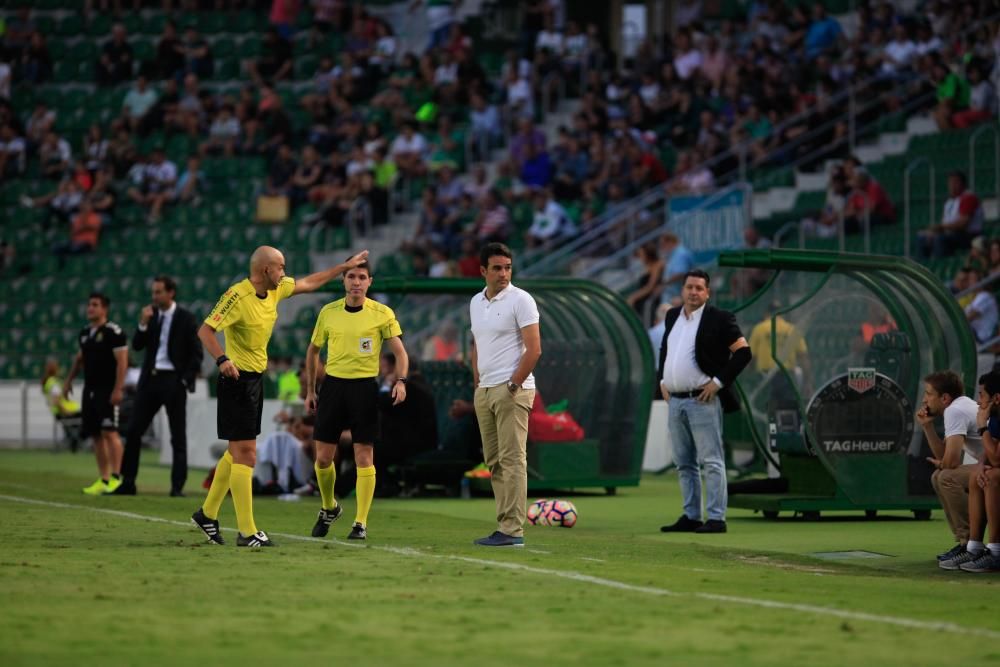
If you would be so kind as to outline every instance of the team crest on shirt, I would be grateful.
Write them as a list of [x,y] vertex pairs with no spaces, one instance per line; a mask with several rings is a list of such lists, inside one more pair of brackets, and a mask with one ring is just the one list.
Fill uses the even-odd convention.
[[373,354],[373,338],[361,338],[359,342],[359,353],[364,354]]
[[95,341],[99,343],[103,340],[103,333],[99,332],[95,337]]

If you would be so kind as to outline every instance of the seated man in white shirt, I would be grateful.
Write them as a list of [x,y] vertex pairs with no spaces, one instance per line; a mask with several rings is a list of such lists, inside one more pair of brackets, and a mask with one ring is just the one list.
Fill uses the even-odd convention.
[[312,414],[292,418],[288,425],[288,430],[274,433],[265,438],[257,447],[257,464],[254,468],[254,477],[261,487],[263,495],[275,495],[289,493],[298,488],[308,485],[313,475],[315,453],[313,435],[315,418]]
[[[970,477],[983,453],[982,439],[977,421],[978,405],[974,400],[964,395],[963,381],[956,372],[948,370],[933,373],[924,378],[924,402],[915,418],[922,428],[933,455],[927,459],[938,469],[931,476],[932,485],[939,499],[957,544],[949,550],[937,556],[940,568],[953,570],[968,559],[966,555],[970,532],[968,505],[968,490]],[[944,440],[938,435],[933,422],[939,416],[944,416]]]
[[418,176],[426,173],[426,165],[424,160],[429,149],[429,145],[426,139],[416,131],[417,127],[415,122],[410,121],[404,124],[402,132],[395,138],[390,147],[391,156],[400,171],[407,176]]
[[175,186],[177,179],[177,173],[176,164],[166,159],[163,149],[155,149],[152,154],[152,159],[145,167],[142,177],[142,188],[130,188],[127,194],[137,203],[150,208],[149,218],[151,222],[158,221],[164,206],[175,198]]
[[551,193],[546,189],[538,189],[533,197],[535,206],[533,223],[526,233],[526,244],[531,248],[550,245],[574,233],[575,229],[564,208],[552,198]]

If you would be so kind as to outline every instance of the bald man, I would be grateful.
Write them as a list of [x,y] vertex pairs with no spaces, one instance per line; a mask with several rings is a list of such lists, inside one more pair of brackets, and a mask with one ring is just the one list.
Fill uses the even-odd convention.
[[[281,252],[270,246],[261,246],[251,256],[249,277],[229,288],[217,303],[198,331],[198,336],[207,352],[214,358],[219,369],[217,397],[218,403],[217,421],[218,437],[229,442],[228,450],[218,462],[213,482],[202,507],[192,515],[192,521],[203,531],[210,542],[220,545],[224,543],[219,527],[218,512],[228,491],[232,494],[239,531],[237,547],[275,546],[266,534],[255,527],[252,509],[252,478],[256,457],[256,436],[260,433],[263,404],[262,378],[267,366],[267,347],[277,316],[277,304],[284,299],[297,294],[312,292],[339,275],[366,262],[368,251],[361,252],[344,263],[298,280],[285,275],[285,259]],[[224,331],[226,346],[224,351],[216,336],[219,331]]]

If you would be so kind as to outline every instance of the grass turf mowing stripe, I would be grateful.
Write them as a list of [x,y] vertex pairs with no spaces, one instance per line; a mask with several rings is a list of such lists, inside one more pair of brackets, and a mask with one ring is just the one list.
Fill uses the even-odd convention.
[[[566,579],[595,586],[661,597],[691,597],[702,600],[805,613],[821,616],[942,632],[1000,640],[1000,633],[986,628],[969,627],[947,622],[935,622],[806,604],[701,592],[682,593],[658,587],[642,586],[567,570],[555,570],[514,563],[450,554],[431,554],[412,547],[397,547],[382,545],[361,545],[333,539],[324,539],[284,533],[271,533],[285,539],[358,548],[368,548],[404,556],[451,560],[501,569]],[[181,521],[123,511],[0,494],[0,500],[66,509],[85,510],[130,519],[190,528],[190,522]],[[236,531],[232,528],[224,528],[228,531]]]

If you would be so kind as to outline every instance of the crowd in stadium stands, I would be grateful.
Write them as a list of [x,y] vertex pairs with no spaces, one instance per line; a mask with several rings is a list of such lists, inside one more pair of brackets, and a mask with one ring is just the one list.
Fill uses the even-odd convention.
[[[426,2],[432,41],[422,53],[402,53],[389,23],[366,12],[362,3],[314,0],[308,40],[292,41],[304,3],[273,0],[259,55],[241,62],[242,91],[221,95],[203,84],[214,72],[213,45],[192,25],[165,24],[152,57],[139,63],[124,25],[115,23],[101,45],[94,66],[95,84],[128,88],[119,118],[90,130],[83,146],[70,146],[61,136],[55,112],[41,104],[33,110],[10,107],[11,84],[38,84],[52,77],[53,61],[27,7],[6,20],[0,71],[0,179],[17,178],[34,159],[53,182],[52,193],[23,203],[47,208],[51,219],[68,222],[71,237],[56,248],[62,256],[92,249],[100,236],[93,220],[112,221],[116,202],[126,198],[147,209],[150,222],[159,220],[166,206],[198,202],[205,184],[199,157],[264,154],[270,163],[263,194],[288,198],[290,206],[313,205],[312,223],[341,225],[355,201],[366,202],[376,225],[389,219],[392,184],[400,178],[419,195],[419,229],[404,246],[418,275],[471,274],[471,244],[496,239],[543,250],[590,227],[601,213],[649,188],[703,192],[729,180],[740,161],[732,148],[743,145],[750,168],[796,163],[808,166],[846,155],[848,99],[836,94],[849,84],[876,79],[856,122],[860,124],[899,108],[913,94],[937,91],[933,115],[942,129],[969,126],[994,114],[996,98],[990,79],[996,44],[988,26],[966,35],[986,3],[929,2],[916,14],[902,15],[889,3],[858,3],[859,30],[851,40],[819,2],[810,7],[760,0],[749,3],[747,16],[707,29],[698,2],[678,6],[679,31],[663,45],[646,39],[631,58],[617,58],[604,47],[599,27],[567,20],[560,0],[524,0],[519,47],[509,52],[497,78],[485,73],[471,40],[447,3]],[[849,161],[831,177],[831,206],[840,201],[851,232],[867,214],[874,224],[895,220],[894,207],[876,181]],[[295,98],[275,87],[294,78],[296,55],[321,46],[332,30],[343,36],[341,52],[319,58],[311,89]],[[183,169],[160,151],[140,156],[137,141],[153,132],[190,136],[197,148]],[[560,80],[581,101],[570,122],[548,137],[536,121],[555,102]],[[506,156],[493,170],[480,166],[501,146]],[[816,235],[836,233],[828,217],[814,221]]]

